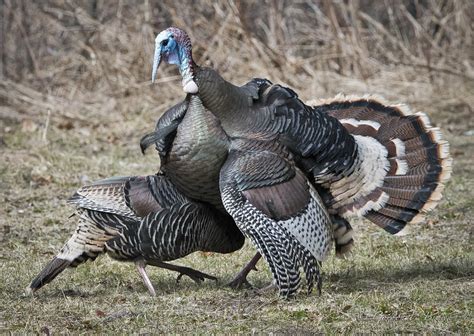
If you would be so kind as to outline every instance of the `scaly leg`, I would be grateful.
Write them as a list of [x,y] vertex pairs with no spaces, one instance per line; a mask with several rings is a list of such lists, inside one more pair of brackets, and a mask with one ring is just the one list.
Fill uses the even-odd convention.
[[217,278],[213,276],[204,273],[193,269],[188,267],[175,265],[159,261],[148,261],[148,264],[159,267],[178,272],[180,273],[177,278],[177,282],[179,282],[182,276],[185,275],[189,277],[198,284],[206,279],[217,281]]
[[256,265],[260,258],[261,258],[261,254],[257,252],[256,254],[246,266],[236,275],[232,281],[228,283],[228,286],[235,289],[239,289],[244,287],[248,287],[250,288],[252,287],[250,283],[248,282],[247,277],[251,270],[253,270],[257,271]]
[[135,262],[135,263],[140,274],[146,287],[148,288],[149,292],[152,296],[156,296],[156,293],[152,284],[145,270],[146,264],[143,260],[139,260]]

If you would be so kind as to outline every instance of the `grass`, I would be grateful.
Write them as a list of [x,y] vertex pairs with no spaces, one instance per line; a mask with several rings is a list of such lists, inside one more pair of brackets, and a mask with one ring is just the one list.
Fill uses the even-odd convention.
[[[29,282],[62,245],[74,228],[74,221],[67,218],[73,210],[64,202],[82,183],[113,175],[147,174],[156,170],[157,162],[155,155],[141,156],[138,149],[139,135],[119,133],[119,129],[143,128],[141,119],[128,117],[98,129],[85,130],[80,127],[65,129],[53,122],[45,132],[43,123],[31,125],[30,121],[17,124],[3,123],[2,159],[0,163],[2,208],[1,213],[0,319],[3,330],[15,333],[158,333],[237,333],[272,332],[282,334],[373,332],[380,333],[417,332],[440,333],[469,333],[473,331],[474,264],[472,221],[474,205],[474,188],[471,165],[474,155],[473,136],[462,135],[470,124],[458,119],[451,123],[454,132],[447,132],[455,158],[454,173],[441,204],[425,223],[414,226],[411,236],[392,237],[367,222],[356,223],[356,248],[349,258],[341,260],[332,257],[323,265],[325,282],[322,295],[300,293],[295,300],[282,301],[273,293],[258,294],[251,290],[236,291],[226,288],[225,284],[254,253],[253,246],[247,245],[237,253],[226,255],[196,253],[178,261],[219,277],[219,283],[209,282],[198,285],[186,278],[176,285],[174,273],[149,267],[152,280],[159,294],[155,299],[149,296],[132,264],[119,263],[105,256],[74,269],[69,269],[33,297],[25,296],[23,291]],[[251,273],[250,280],[256,287],[263,287],[272,279],[267,268],[261,261],[258,272]],[[427,107],[423,110],[433,110],[434,119],[443,118],[444,111],[437,111]]]

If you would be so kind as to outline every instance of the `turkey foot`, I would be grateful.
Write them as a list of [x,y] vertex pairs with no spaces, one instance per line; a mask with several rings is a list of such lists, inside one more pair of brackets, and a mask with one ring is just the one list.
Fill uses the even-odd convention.
[[195,282],[199,284],[206,279],[213,280],[217,282],[217,278],[213,276],[193,269],[188,267],[175,265],[157,261],[148,261],[148,264],[159,267],[174,271],[180,273],[175,281],[179,282],[183,275],[185,275],[192,279]]
[[275,282],[271,281],[273,282],[263,288],[257,289],[255,290],[256,294],[261,295],[263,295],[270,292],[274,290],[278,290],[278,287]]
[[252,288],[252,285],[248,282],[247,277],[251,270],[253,270],[257,271],[256,265],[260,258],[261,258],[261,254],[257,252],[257,253],[245,267],[236,275],[232,281],[228,283],[228,286],[234,289],[248,288]]

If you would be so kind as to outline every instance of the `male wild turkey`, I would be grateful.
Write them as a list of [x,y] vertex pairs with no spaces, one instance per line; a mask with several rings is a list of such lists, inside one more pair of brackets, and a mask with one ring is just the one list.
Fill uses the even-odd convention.
[[[392,234],[399,234],[411,223],[421,220],[423,212],[433,208],[440,199],[443,186],[450,176],[451,166],[447,142],[442,140],[439,129],[431,126],[425,113],[411,114],[405,107],[390,105],[369,97],[337,97],[333,100],[318,103],[313,107],[303,104],[294,91],[263,79],[255,79],[240,88],[224,80],[214,69],[198,67],[192,59],[191,41],[183,30],[172,27],[159,33],[156,39],[152,81],[162,60],[177,65],[183,79],[183,90],[191,97],[198,97],[203,109],[213,114],[229,139],[229,155],[220,174],[220,192],[225,208],[245,235],[251,239],[269,264],[282,296],[292,295],[297,287],[299,267],[316,274],[318,264],[325,255],[330,237],[327,232],[328,218],[332,220],[336,249],[340,253],[347,252],[353,244],[351,228],[348,221],[354,217],[365,217]],[[239,274],[234,283],[242,283],[258,258],[258,254],[247,267]],[[155,141],[168,132],[165,127],[162,133],[157,128]],[[170,124],[179,125],[180,120],[169,118]]]
[[89,259],[94,260],[99,254],[107,253],[114,259],[134,262],[151,295],[155,295],[155,291],[145,271],[146,264],[179,272],[180,276],[187,275],[197,282],[214,277],[190,268],[166,263],[164,261],[178,259],[198,250],[225,253],[233,252],[243,245],[243,237],[237,229],[231,218],[207,204],[193,201],[178,191],[168,178],[162,175],[135,177],[120,177],[103,180],[79,189],[68,202],[77,207],[76,215],[78,219],[78,225],[74,233],[57,255],[51,260],[31,283],[28,290],[33,292],[50,282],[67,267],[75,267]]

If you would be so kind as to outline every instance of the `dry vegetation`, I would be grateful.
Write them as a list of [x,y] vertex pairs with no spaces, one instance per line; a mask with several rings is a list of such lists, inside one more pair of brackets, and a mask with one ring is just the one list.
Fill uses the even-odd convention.
[[[474,212],[473,158],[474,154],[474,4],[471,0],[337,1],[143,1],[0,0],[0,150],[2,157],[0,164],[0,331],[47,333],[153,333],[258,332],[293,333],[388,332],[473,333],[474,260],[472,219]],[[75,223],[67,220],[71,210],[64,201],[80,185],[106,176],[148,174],[157,171],[157,157],[140,155],[138,141],[165,109],[183,97],[175,67],[162,66],[158,85],[150,85],[151,61],[155,33],[172,24],[184,28],[191,34],[197,63],[216,67],[224,77],[240,85],[252,77],[265,77],[292,87],[305,99],[333,96],[337,93],[382,95],[390,101],[408,103],[413,109],[426,111],[448,138],[455,161],[453,177],[446,190],[444,201],[426,222],[414,227],[412,236],[394,238],[364,222],[357,224],[357,247],[349,260],[330,259],[324,267],[326,281],[322,296],[300,294],[295,301],[280,301],[272,294],[260,296],[251,291],[232,291],[223,285],[253,253],[251,245],[230,256],[196,254],[179,261],[219,276],[221,282],[195,285],[186,279],[176,286],[173,275],[161,270],[151,270],[152,279],[161,295],[150,299],[132,265],[116,263],[105,257],[62,275],[33,298],[23,296],[23,289],[72,232]],[[251,281],[259,287],[267,283],[271,276],[263,264],[252,276]]]

